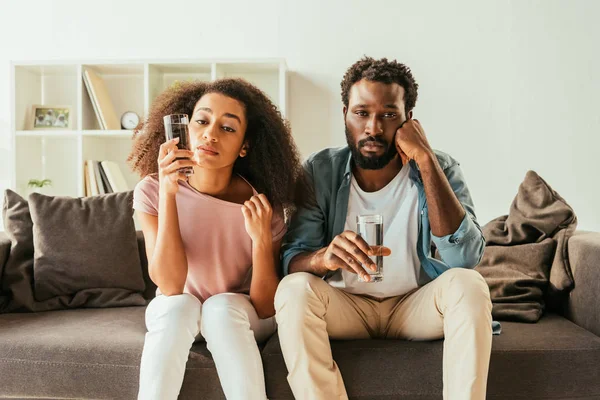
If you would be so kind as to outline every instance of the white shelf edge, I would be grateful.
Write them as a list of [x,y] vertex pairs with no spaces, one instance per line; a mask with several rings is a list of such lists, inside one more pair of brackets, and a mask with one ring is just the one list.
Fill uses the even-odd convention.
[[19,130],[15,132],[17,137],[48,137],[52,136],[57,137],[75,137],[79,135],[78,131],[72,130]]
[[85,130],[81,131],[73,130],[21,130],[16,132],[16,137],[74,137],[83,136],[102,137],[125,138],[130,138],[134,135],[132,130]]
[[83,130],[82,133],[83,136],[104,137],[129,138],[133,137],[133,130]]

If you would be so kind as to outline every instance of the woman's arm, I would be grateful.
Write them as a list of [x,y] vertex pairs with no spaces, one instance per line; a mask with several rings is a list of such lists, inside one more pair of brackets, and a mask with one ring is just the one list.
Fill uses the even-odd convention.
[[276,267],[279,263],[279,256],[281,241],[275,243],[271,242],[253,244],[252,250],[253,266],[253,270],[250,291],[250,299],[256,310],[259,317],[263,319],[271,317],[275,314],[274,301],[275,293],[279,282],[279,278]]
[[274,298],[279,279],[276,267],[279,263],[279,253],[281,242],[273,243],[272,225],[273,210],[265,194],[259,194],[246,201],[242,207],[246,230],[252,240],[252,263],[253,267],[250,291],[250,299],[258,315],[262,319],[271,317],[275,314],[274,303]]
[[180,232],[176,198],[179,186],[179,180],[186,180],[185,176],[181,171],[182,167],[192,166],[196,164],[190,159],[175,159],[179,157],[191,157],[194,152],[177,149],[178,138],[162,143],[160,148],[158,161],[159,173],[159,196],[158,217],[138,211],[145,239],[149,273],[150,277],[164,295],[175,295],[183,293],[188,271],[187,259]]
[[144,235],[150,277],[164,295],[175,295],[182,294],[187,275],[187,261],[180,233],[175,199],[168,196],[160,196],[159,203],[159,212],[157,216],[137,211]]

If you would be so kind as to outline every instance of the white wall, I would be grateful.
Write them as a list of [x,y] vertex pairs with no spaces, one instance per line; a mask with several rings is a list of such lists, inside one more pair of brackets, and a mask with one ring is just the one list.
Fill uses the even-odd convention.
[[82,0],[42,1],[0,0],[0,186],[10,177],[7,163],[9,107],[9,60],[101,58],[285,57],[292,72],[290,76],[289,115],[295,136],[304,156],[323,147],[344,144],[339,83],[346,68],[364,54],[397,59],[410,65],[421,87],[415,115],[424,125],[433,147],[447,151],[461,161],[482,223],[506,212],[527,169],[535,169],[573,206],[579,217],[580,229],[600,230],[600,179],[600,75],[600,2],[595,0],[564,1],[554,0],[368,1],[364,2],[311,0],[285,1],[219,1],[175,0],[156,2],[104,0],[97,6]]

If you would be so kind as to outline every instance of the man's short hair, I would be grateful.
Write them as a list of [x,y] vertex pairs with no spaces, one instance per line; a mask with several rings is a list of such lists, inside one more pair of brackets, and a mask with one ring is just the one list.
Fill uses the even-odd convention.
[[375,82],[380,82],[388,84],[396,83],[403,87],[405,92],[404,96],[405,110],[407,114],[414,108],[418,95],[418,85],[414,79],[409,67],[394,60],[389,62],[387,58],[377,60],[365,56],[350,67],[346,72],[341,83],[341,93],[344,106],[348,107],[350,88],[357,82],[363,79]]

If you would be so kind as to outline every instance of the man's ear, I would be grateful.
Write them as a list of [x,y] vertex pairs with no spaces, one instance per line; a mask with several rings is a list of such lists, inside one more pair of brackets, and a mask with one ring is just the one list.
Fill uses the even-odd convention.
[[407,118],[408,120],[413,119],[413,112],[412,110],[408,113]]

